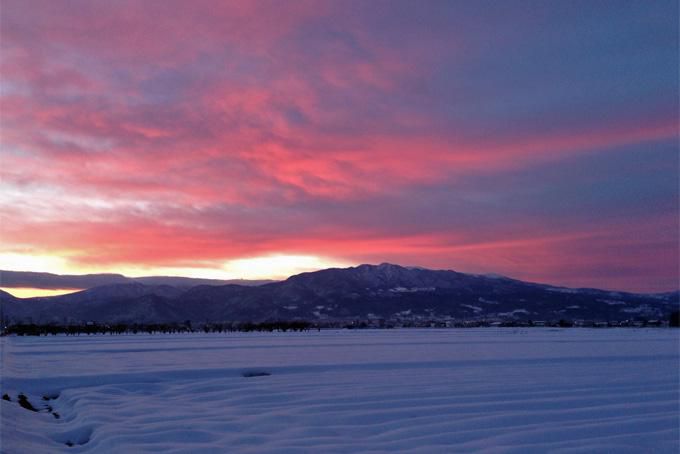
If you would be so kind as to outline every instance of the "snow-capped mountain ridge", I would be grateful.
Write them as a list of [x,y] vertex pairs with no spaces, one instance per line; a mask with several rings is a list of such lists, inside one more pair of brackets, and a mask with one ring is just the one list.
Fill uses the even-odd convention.
[[337,320],[373,318],[387,319],[404,318],[404,313],[415,319],[568,319],[624,320],[634,317],[652,319],[666,318],[678,306],[678,292],[647,295],[591,289],[574,289],[520,281],[503,277],[466,274],[448,270],[430,270],[383,263],[379,265],[362,265],[343,269],[335,268],[299,274],[282,281],[251,287],[231,284],[218,286],[200,285],[188,289],[166,285],[147,285],[137,282],[100,286],[72,294],[21,300],[0,293],[3,314],[11,321],[29,321],[41,323],[70,321],[131,322],[139,323],[193,320],[202,321]]

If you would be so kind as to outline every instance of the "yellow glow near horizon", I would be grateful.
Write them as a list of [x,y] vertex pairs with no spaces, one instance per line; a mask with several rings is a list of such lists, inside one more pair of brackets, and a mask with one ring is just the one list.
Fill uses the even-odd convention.
[[[85,274],[110,273],[121,274],[128,277],[157,276],[176,276],[196,278],[229,280],[234,279],[246,279],[250,280],[271,279],[275,280],[284,279],[298,273],[334,267],[345,267],[351,264],[331,258],[309,255],[287,255],[281,254],[235,259],[213,264],[208,262],[204,266],[186,267],[131,265],[90,266],[86,267],[70,261],[68,255],[57,256],[39,255],[11,252],[13,253],[0,253],[0,268],[8,270],[80,275]],[[34,294],[30,296],[48,296]],[[13,293],[16,289],[12,289],[8,292]],[[67,293],[71,290],[64,290],[63,293]]]
[[50,289],[28,288],[16,288],[0,287],[0,289],[18,298],[29,298],[34,297],[53,296],[67,294],[76,292],[82,289]]
[[249,279],[282,279],[299,273],[334,267],[343,267],[348,265],[335,260],[314,256],[292,255],[276,255],[272,256],[266,256],[232,260],[225,263],[224,268],[228,273],[236,278]]
[[66,259],[60,256],[54,255],[33,254],[29,253],[0,252],[0,263],[3,269],[18,271],[43,272],[48,272],[58,274],[69,274],[69,267]]

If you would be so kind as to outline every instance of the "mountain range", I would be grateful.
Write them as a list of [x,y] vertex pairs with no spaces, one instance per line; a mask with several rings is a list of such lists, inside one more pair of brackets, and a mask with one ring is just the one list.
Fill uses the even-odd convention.
[[342,269],[335,268],[299,274],[282,281],[253,286],[232,284],[190,286],[144,283],[137,281],[99,285],[80,292],[56,296],[19,299],[5,292],[0,292],[0,306],[5,322],[62,323],[80,323],[84,322],[113,323],[210,322],[256,322],[278,320],[304,320],[313,322],[347,320],[435,320],[439,319],[472,320],[490,319],[503,320],[609,320],[664,319],[678,308],[679,292],[640,294],[592,289],[576,289],[526,282],[501,276],[465,274],[449,270],[435,270],[405,267],[385,263],[378,265],[364,265]]
[[200,285],[224,285],[228,284],[249,285],[259,285],[274,282],[273,280],[248,280],[240,279],[228,280],[196,278],[173,276],[149,276],[133,278],[118,274],[61,275],[52,273],[19,271],[0,270],[0,287],[14,288],[19,287],[45,289],[87,289],[97,286],[116,284],[140,283],[150,285],[167,285],[179,287],[190,287]]

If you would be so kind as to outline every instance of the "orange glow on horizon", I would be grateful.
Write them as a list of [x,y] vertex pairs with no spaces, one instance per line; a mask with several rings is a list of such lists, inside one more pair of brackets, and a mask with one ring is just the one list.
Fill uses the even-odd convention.
[[54,296],[78,292],[83,289],[51,289],[29,288],[14,288],[0,287],[0,290],[4,291],[18,298],[26,298],[39,297]]
[[[321,255],[279,254],[252,256],[202,263],[195,266],[173,266],[117,264],[112,265],[84,264],[70,258],[26,253],[0,253],[0,263],[4,263],[4,269],[10,271],[46,273],[52,273],[60,275],[79,275],[112,273],[134,278],[148,276],[169,276],[205,279],[230,280],[238,279],[255,280],[265,279],[280,280],[300,273],[335,267],[347,267],[355,264],[343,260]],[[63,289],[13,288],[0,286],[4,290],[18,297],[49,296],[74,292],[82,289]]]

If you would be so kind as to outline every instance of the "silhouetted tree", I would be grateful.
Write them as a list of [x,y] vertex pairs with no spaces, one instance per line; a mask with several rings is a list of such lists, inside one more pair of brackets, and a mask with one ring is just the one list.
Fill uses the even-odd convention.
[[669,325],[672,327],[680,327],[680,311],[675,311],[670,314],[669,321]]

